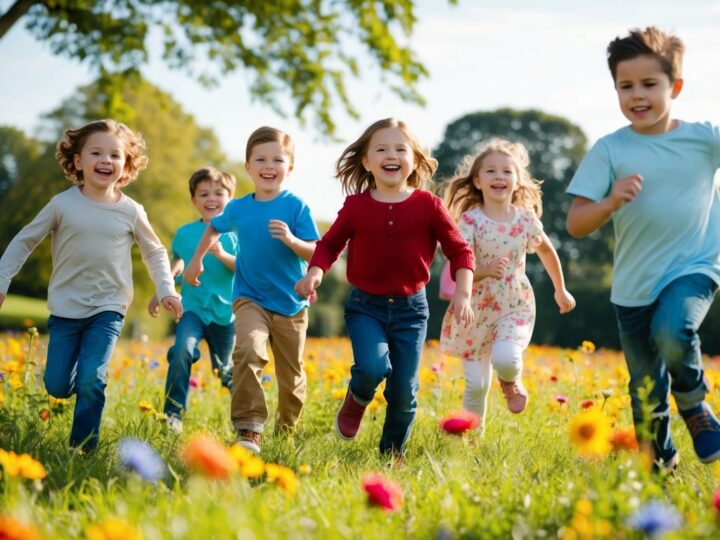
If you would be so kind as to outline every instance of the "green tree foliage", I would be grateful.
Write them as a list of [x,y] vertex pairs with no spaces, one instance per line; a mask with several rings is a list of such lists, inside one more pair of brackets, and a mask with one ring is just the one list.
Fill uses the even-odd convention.
[[322,132],[333,133],[335,125],[330,112],[338,101],[351,116],[358,116],[347,96],[346,81],[348,76],[355,78],[368,67],[357,60],[361,54],[370,59],[392,91],[405,100],[421,103],[422,99],[416,89],[417,82],[428,73],[406,44],[416,22],[414,0],[304,0],[216,2],[204,0],[16,0],[0,17],[0,40],[14,24],[22,19],[27,29],[40,41],[47,42],[54,53],[87,63],[102,73],[138,71],[148,60],[148,43],[153,39],[161,42],[163,60],[171,67],[181,69],[210,86],[224,75],[242,68],[248,76],[251,95],[280,112],[286,112],[288,97],[295,115],[303,121],[309,113]]

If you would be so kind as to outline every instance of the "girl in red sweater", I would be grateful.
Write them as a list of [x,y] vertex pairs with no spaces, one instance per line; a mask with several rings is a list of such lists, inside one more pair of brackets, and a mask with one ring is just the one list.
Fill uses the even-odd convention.
[[354,358],[348,392],[335,420],[337,435],[346,440],[355,439],[365,410],[383,379],[387,379],[384,394],[388,406],[379,451],[401,454],[416,412],[419,362],[427,331],[428,307],[424,288],[430,277],[429,270],[438,242],[449,261],[457,286],[449,307],[459,324],[467,325],[473,322],[473,313],[469,302],[474,263],[473,253],[439,198],[425,190],[438,164],[421,147],[403,122],[390,118],[378,121],[368,127],[359,139],[346,148],[337,163],[336,172],[347,198],[334,223],[317,245],[306,276],[295,285],[299,295],[308,296],[320,285],[323,275],[333,264],[348,243],[347,278],[353,287],[345,307],[345,323],[352,343]]

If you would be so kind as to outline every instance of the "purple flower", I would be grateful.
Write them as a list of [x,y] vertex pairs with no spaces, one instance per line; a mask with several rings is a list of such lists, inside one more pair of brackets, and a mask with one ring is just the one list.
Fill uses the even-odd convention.
[[639,509],[628,518],[627,523],[630,527],[643,532],[651,537],[658,537],[681,526],[683,521],[681,517],[673,506],[654,500]]
[[146,442],[133,438],[128,437],[121,440],[119,444],[119,457],[122,464],[136,473],[142,478],[151,482],[155,482],[165,474],[165,464],[161,456]]
[[149,364],[149,366],[151,369],[155,369],[159,367],[160,367],[160,363],[156,360],[151,360]]

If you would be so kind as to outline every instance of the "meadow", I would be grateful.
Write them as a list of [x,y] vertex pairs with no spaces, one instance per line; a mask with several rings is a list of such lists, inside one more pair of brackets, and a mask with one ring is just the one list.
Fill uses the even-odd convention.
[[[453,414],[460,409],[463,384],[461,361],[441,355],[437,342],[428,342],[423,358],[418,414],[402,461],[379,456],[377,447],[385,411],[381,391],[370,406],[356,441],[342,441],[334,434],[333,419],[345,393],[352,357],[347,339],[310,339],[305,354],[310,391],[297,433],[275,435],[269,425],[259,458],[233,446],[234,435],[229,420],[229,394],[210,370],[206,355],[194,366],[189,409],[181,435],[169,429],[161,412],[168,341],[122,340],[111,363],[100,447],[87,455],[67,447],[73,402],[48,398],[42,383],[47,338],[33,330],[0,337],[0,538],[162,539],[343,538],[559,538],[568,539],[660,537],[685,539],[718,537],[720,467],[703,465],[694,456],[691,440],[674,410],[672,431],[681,453],[681,462],[674,474],[653,474],[646,454],[636,448],[626,391],[627,374],[621,354],[580,341],[576,350],[532,345],[526,355],[525,382],[530,392],[530,405],[522,415],[511,415],[496,384],[492,388],[485,436],[472,430],[459,434],[447,433],[440,425],[463,428],[463,417]],[[716,410],[720,410],[719,358],[707,358],[708,374],[713,390],[708,399]],[[272,410],[275,406],[276,386],[271,363],[263,379]]]

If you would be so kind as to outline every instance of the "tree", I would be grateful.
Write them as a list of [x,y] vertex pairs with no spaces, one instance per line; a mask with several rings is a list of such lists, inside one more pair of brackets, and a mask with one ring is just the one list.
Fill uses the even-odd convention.
[[[404,100],[423,103],[415,85],[427,72],[412,50],[399,42],[412,33],[416,21],[414,0],[309,0],[210,2],[203,0],[16,0],[0,17],[0,39],[22,18],[25,26],[38,40],[48,42],[54,53],[89,63],[100,75],[116,72],[136,72],[148,59],[148,43],[153,28],[162,43],[162,58],[169,66],[184,70],[205,84],[212,85],[223,75],[243,67],[250,78],[250,94],[281,113],[287,108],[280,104],[281,96],[289,95],[297,117],[304,121],[309,111],[322,131],[332,135],[335,126],[330,113],[337,100],[352,117],[358,116],[347,95],[345,81],[347,76],[359,77],[360,69],[357,54],[364,49],[380,69],[383,81]],[[209,69],[197,71],[200,58],[208,61]]]

